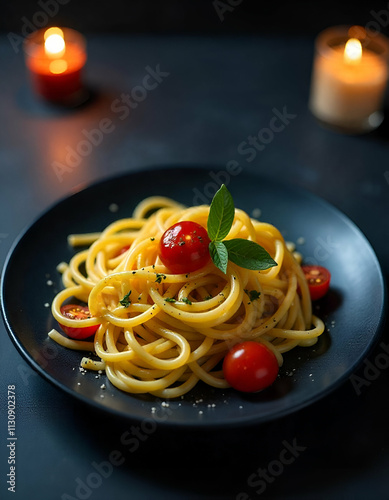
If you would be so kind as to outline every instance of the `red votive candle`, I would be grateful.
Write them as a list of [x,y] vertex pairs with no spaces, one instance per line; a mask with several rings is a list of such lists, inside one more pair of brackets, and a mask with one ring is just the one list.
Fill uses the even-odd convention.
[[68,28],[49,28],[34,32],[25,39],[24,50],[27,68],[29,69],[32,85],[35,92],[40,96],[51,102],[67,105],[76,105],[85,99],[85,90],[82,83],[82,70],[86,62],[86,45],[84,37],[76,31]]

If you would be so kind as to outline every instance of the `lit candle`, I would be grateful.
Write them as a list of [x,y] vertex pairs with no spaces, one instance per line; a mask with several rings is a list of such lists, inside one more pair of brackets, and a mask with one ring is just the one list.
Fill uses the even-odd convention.
[[382,121],[383,115],[381,110],[388,76],[388,66],[387,62],[388,46],[387,39],[383,36],[375,33],[370,35],[361,27],[338,27],[326,30],[319,35],[316,42],[316,52],[312,77],[310,101],[310,108],[314,115],[322,121],[343,131],[353,133],[365,132],[376,128]]
[[85,100],[85,89],[83,88],[81,74],[86,61],[86,50],[84,37],[76,31],[65,28],[51,28],[37,31],[25,39],[24,50],[26,58],[26,64],[30,72],[33,87],[37,94],[50,101],[67,105],[75,105]]

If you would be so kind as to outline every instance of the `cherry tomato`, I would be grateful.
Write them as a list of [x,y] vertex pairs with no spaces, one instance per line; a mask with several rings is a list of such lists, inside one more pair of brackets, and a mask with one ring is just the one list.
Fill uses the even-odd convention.
[[115,255],[115,257],[117,257],[125,253],[130,247],[130,245],[125,245],[127,246],[123,246]]
[[[88,307],[74,304],[68,304],[61,307],[61,312],[63,316],[70,319],[79,320],[83,320],[88,319],[92,317]],[[81,340],[85,339],[94,335],[100,325],[97,325],[77,328],[73,327],[69,327],[65,325],[60,324],[60,326],[63,330],[70,338],[74,339]]]
[[223,362],[223,371],[226,381],[235,389],[244,392],[257,392],[271,385],[275,380],[279,371],[279,366],[276,357],[272,351],[264,345],[254,341],[245,341],[234,346],[226,355]]
[[190,221],[184,221],[175,224],[166,230],[161,239],[159,255],[162,262],[171,272],[177,274],[193,272],[201,268],[207,264],[210,259],[209,246],[210,241],[206,229],[197,223]]
[[312,301],[318,300],[324,296],[327,292],[329,288],[331,276],[329,271],[325,268],[321,266],[311,265],[301,266],[307,280],[310,293]]

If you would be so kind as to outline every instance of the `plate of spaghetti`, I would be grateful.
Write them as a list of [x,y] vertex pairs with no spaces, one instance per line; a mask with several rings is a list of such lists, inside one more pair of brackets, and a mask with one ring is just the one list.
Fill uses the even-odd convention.
[[[300,189],[260,176],[242,173],[233,177],[227,172],[198,168],[160,167],[111,178],[85,188],[51,207],[23,232],[9,253],[2,277],[2,312],[12,340],[25,359],[45,378],[78,399],[115,414],[136,419],[150,419],[167,424],[189,426],[238,425],[263,422],[291,413],[328,394],[354,372],[377,340],[384,315],[384,284],[378,261],[366,238],[346,216],[318,197]],[[323,269],[331,271],[331,285],[319,273]]]

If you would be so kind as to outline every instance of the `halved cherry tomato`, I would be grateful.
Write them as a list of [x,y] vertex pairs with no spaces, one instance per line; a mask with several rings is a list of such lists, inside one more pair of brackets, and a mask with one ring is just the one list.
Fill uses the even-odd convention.
[[[83,320],[88,319],[92,317],[88,307],[74,304],[68,304],[61,307],[61,312],[64,317],[75,320]],[[78,328],[65,326],[59,323],[64,332],[72,339],[82,340],[92,336],[98,329],[99,325]]]
[[330,283],[331,275],[329,271],[325,268],[321,266],[313,265],[307,265],[301,267],[307,280],[312,302],[313,301],[318,300],[324,296],[328,291]]
[[210,259],[209,246],[210,241],[206,229],[202,226],[195,222],[189,221],[184,221],[175,224],[165,231],[161,238],[159,251],[160,258],[164,265],[173,273],[181,274],[195,271],[206,265]]
[[279,371],[279,366],[276,357],[272,351],[263,344],[253,341],[245,341],[234,346],[226,355],[223,362],[223,372],[226,380],[234,389],[244,392],[256,392],[264,389],[272,384],[275,380]]

